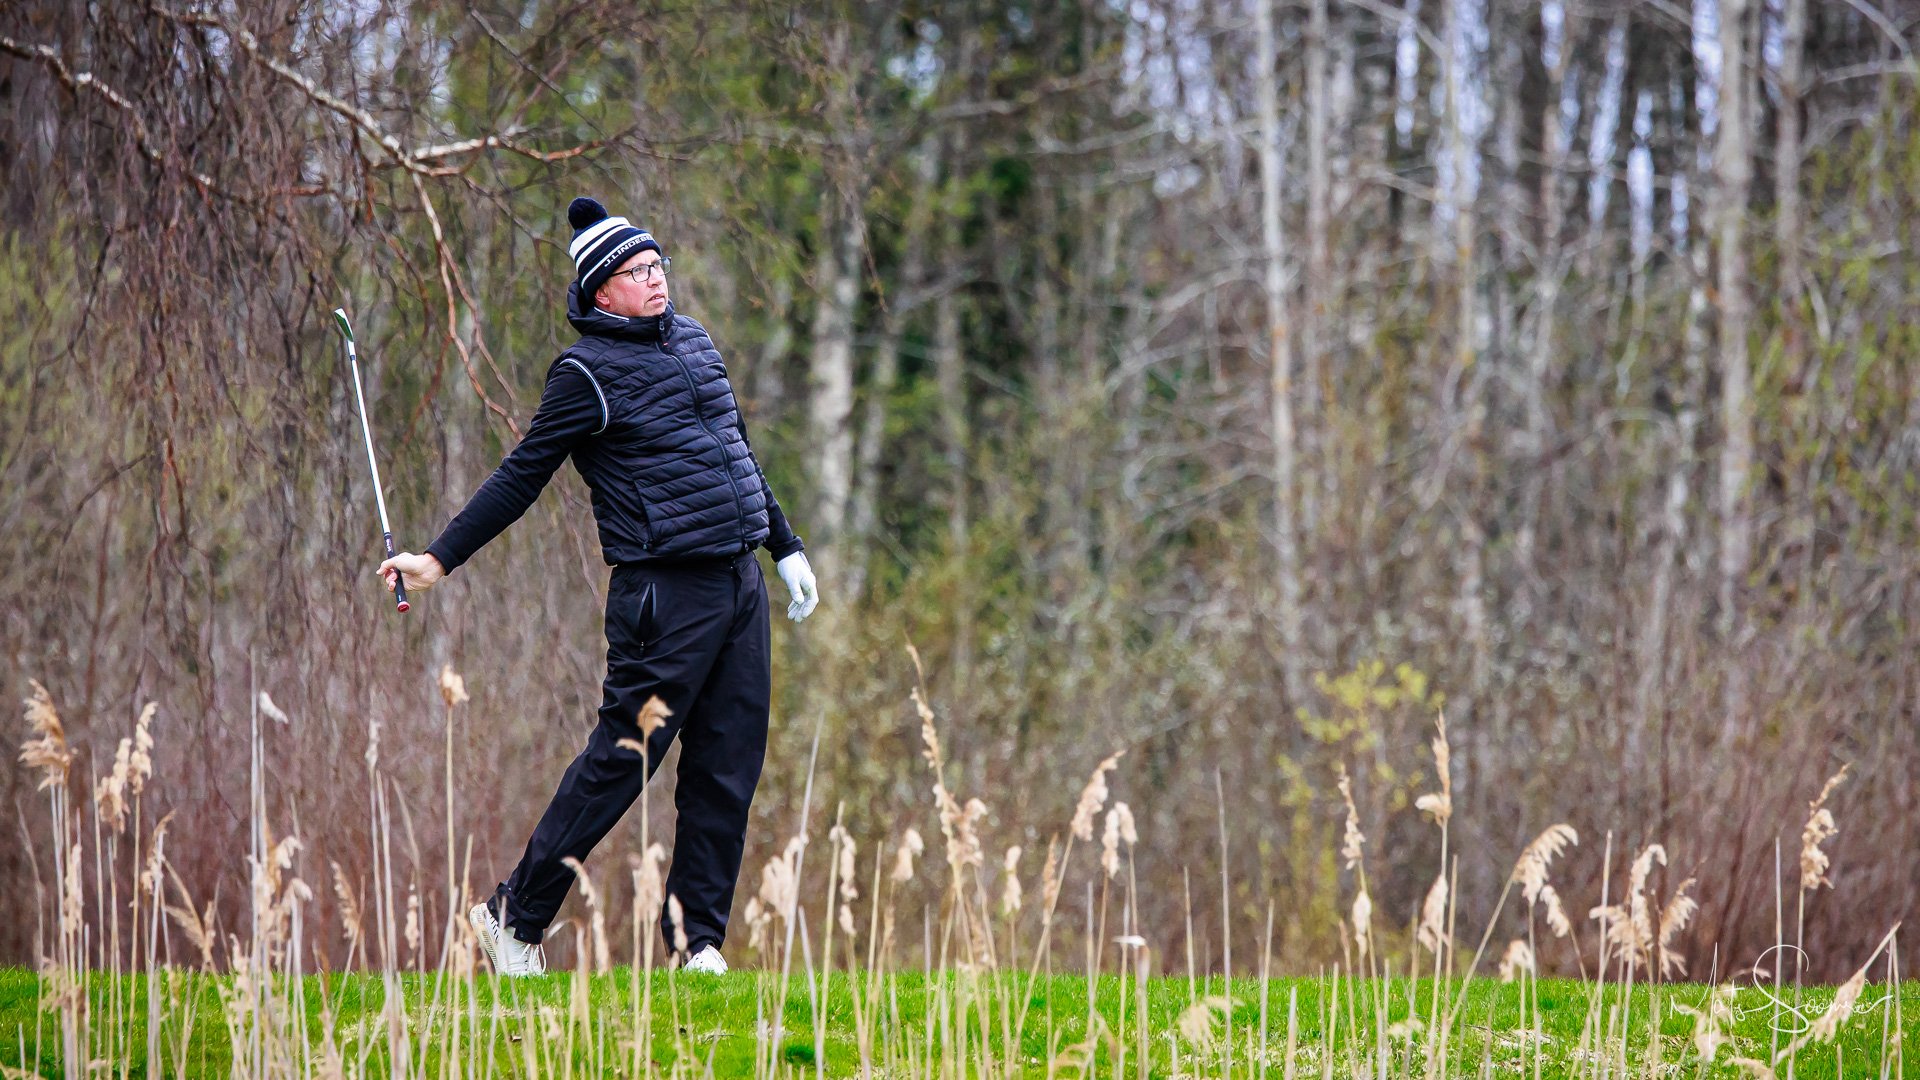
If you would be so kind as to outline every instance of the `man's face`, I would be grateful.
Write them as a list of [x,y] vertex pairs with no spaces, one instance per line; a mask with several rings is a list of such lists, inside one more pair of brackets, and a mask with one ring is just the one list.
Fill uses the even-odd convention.
[[663,312],[668,302],[667,276],[660,269],[662,257],[658,251],[645,249],[626,260],[595,292],[595,305],[610,313],[627,317],[658,315]]

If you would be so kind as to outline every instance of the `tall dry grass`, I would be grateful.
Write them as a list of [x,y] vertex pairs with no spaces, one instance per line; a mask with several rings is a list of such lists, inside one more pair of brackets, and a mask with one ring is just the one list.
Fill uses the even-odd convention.
[[[1143,836],[1128,802],[1114,799],[1125,751],[1105,756],[1085,780],[1067,825],[1050,836],[1037,880],[1023,880],[1020,844],[991,849],[985,828],[1019,793],[954,789],[938,715],[920,682],[912,690],[939,841],[933,850],[914,824],[862,843],[837,807],[814,861],[816,741],[799,820],[759,873],[730,948],[737,964],[752,956],[754,1076],[826,1073],[830,1012],[846,1012],[857,1073],[868,1076],[1230,1074],[1429,1078],[1490,1068],[1496,1038],[1516,1039],[1518,1074],[1605,1078],[1737,1068],[1756,1077],[1793,1076],[1797,1063],[1866,1010],[1880,1014],[1878,1077],[1903,1072],[1897,924],[1816,1016],[1801,1007],[1802,927],[1766,953],[1709,973],[1709,988],[1674,989],[1685,968],[1674,947],[1699,908],[1693,877],[1663,888],[1668,848],[1651,842],[1632,854],[1616,897],[1613,834],[1605,836],[1601,894],[1577,924],[1553,878],[1582,843],[1571,823],[1550,823],[1518,854],[1497,897],[1463,897],[1457,883],[1462,853],[1452,846],[1454,752],[1443,716],[1431,740],[1435,789],[1412,802],[1433,828],[1438,872],[1417,910],[1377,913],[1367,883],[1367,835],[1346,768],[1333,777],[1344,819],[1338,860],[1352,898],[1340,929],[1344,959],[1317,974],[1312,1038],[1302,1041],[1299,985],[1276,977],[1288,964],[1274,955],[1275,905],[1267,903],[1254,979],[1236,981],[1232,935],[1213,960],[1196,957],[1192,934],[1138,919],[1143,886],[1132,857]],[[664,904],[678,936],[677,899],[663,894],[663,851],[641,798],[639,850],[625,854],[635,902],[617,913],[587,867],[571,860],[585,917],[556,925],[573,943],[564,1011],[492,978],[462,911],[490,888],[474,886],[471,844],[455,847],[452,758],[465,681],[448,667],[440,672],[448,824],[440,857],[425,856],[381,766],[381,724],[366,726],[367,819],[379,843],[368,880],[314,858],[298,824],[278,827],[267,810],[273,764],[263,755],[259,721],[277,706],[255,691],[247,925],[220,926],[214,905],[192,895],[166,856],[167,820],[143,827],[142,796],[154,773],[154,705],[143,709],[86,798],[75,801],[77,760],[50,692],[34,682],[19,757],[49,802],[51,879],[39,882],[40,1003],[52,1030],[16,1038],[23,1069],[128,1075],[138,1050],[149,1075],[195,1075],[201,1064],[190,1052],[209,1024],[225,1036],[233,1076],[703,1075],[712,1072],[714,1044],[700,1040],[688,978],[661,966],[654,917]],[[1547,964],[1574,969],[1585,1015],[1574,1047],[1548,1047],[1539,990]],[[1812,799],[1800,849],[1798,923],[1807,892],[1828,883],[1821,844],[1839,828],[1830,802],[1844,769]],[[376,1026],[342,1026],[352,985],[325,967],[322,938],[345,939],[346,969],[365,973],[381,993]],[[1772,1041],[1762,1056],[1731,1053],[1740,987],[1763,987]],[[1472,987],[1490,977],[1518,989],[1519,1023],[1500,1033],[1465,1013]],[[1090,978],[1084,1004],[1033,993],[1036,979],[1078,967],[1119,979],[1121,991],[1103,1008]],[[1149,1014],[1149,985],[1178,974],[1183,945],[1186,1005],[1170,1020]],[[1230,793],[1218,783],[1220,919],[1231,928],[1234,890],[1226,870]],[[310,874],[328,876],[339,916],[333,926],[309,926]],[[434,898],[401,865],[444,864],[447,893]],[[667,716],[656,698],[639,717],[648,734]],[[807,1031],[788,1028],[795,994],[804,994]],[[902,984],[912,979],[924,1008],[902,1011]],[[1082,950],[1060,947],[1061,932],[1077,917]],[[1661,1035],[1672,1017],[1691,1018],[1689,1037]],[[812,1045],[810,1063],[790,1060],[795,1039]],[[1484,918],[1478,939],[1461,936],[1462,921]],[[134,979],[144,983],[144,1014],[134,1017]],[[913,884],[932,886],[927,903],[912,904]],[[213,978],[217,1008],[195,991]],[[1283,1028],[1274,987],[1287,988]],[[594,977],[614,986],[596,1002]]]

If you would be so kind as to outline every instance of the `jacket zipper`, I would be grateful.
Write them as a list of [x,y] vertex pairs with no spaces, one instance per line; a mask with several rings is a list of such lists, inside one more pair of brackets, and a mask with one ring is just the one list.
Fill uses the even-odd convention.
[[671,349],[669,343],[670,327],[663,326],[660,341],[661,350],[676,360],[689,387],[697,422],[704,431],[721,451],[722,465],[725,470],[736,501],[741,547],[742,552],[748,550],[746,538],[744,501],[720,440],[708,425],[699,401],[697,386],[684,359]]

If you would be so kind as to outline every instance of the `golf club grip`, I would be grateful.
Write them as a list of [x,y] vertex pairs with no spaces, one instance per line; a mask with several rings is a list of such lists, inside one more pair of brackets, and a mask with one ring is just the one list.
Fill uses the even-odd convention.
[[[404,573],[395,567],[394,592],[398,612],[405,613],[411,608],[406,596],[404,581]],[[391,532],[383,533],[383,540],[387,558],[392,559],[395,555]]]

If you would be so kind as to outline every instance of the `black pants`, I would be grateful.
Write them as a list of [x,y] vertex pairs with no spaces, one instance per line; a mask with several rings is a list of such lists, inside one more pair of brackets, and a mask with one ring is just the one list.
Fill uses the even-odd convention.
[[[634,802],[676,736],[682,740],[675,796],[677,823],[666,891],[681,902],[690,953],[723,942],[742,858],[750,804],[761,772],[767,739],[770,698],[769,608],[765,583],[756,555],[748,554],[683,564],[623,564],[614,568],[606,607],[607,673],[597,726],[563,777],[511,877],[497,888],[492,907],[521,942],[539,942],[575,879],[563,858],[584,859]],[[638,711],[655,694],[673,711],[648,744],[644,773],[641,754],[616,746],[621,739],[639,740]],[[663,906],[660,927],[670,949],[674,937]]]

